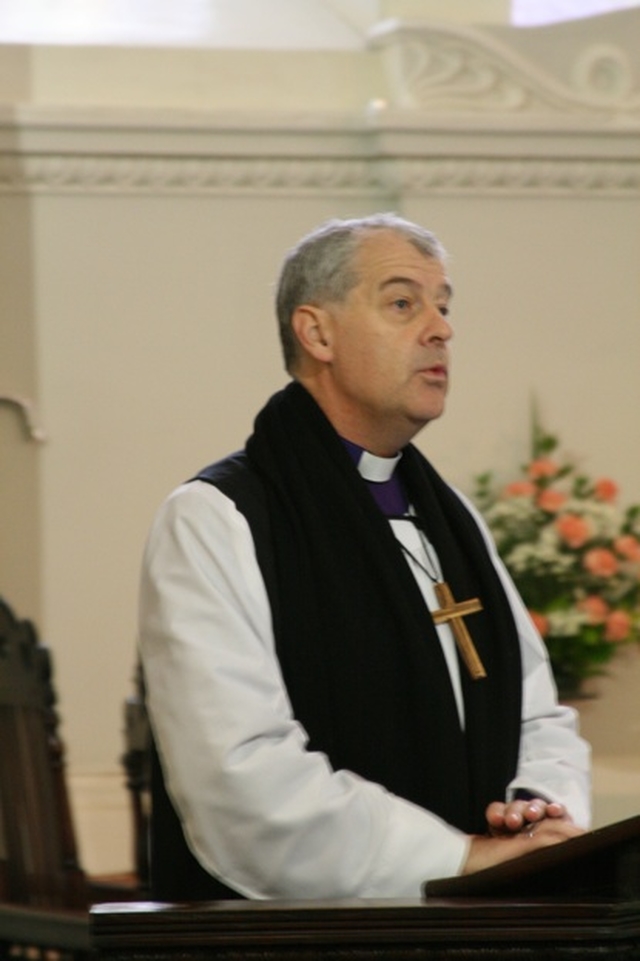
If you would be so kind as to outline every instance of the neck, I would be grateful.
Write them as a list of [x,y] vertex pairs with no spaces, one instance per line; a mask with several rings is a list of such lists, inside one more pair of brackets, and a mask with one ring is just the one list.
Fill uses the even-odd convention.
[[394,457],[408,444],[424,425],[412,423],[405,420],[401,422],[388,420],[384,422],[378,417],[373,417],[370,421],[360,407],[355,408],[347,405],[343,395],[338,396],[331,387],[332,381],[327,387],[327,380],[320,371],[317,375],[297,375],[296,380],[309,392],[334,428],[340,436],[376,456],[385,458]]

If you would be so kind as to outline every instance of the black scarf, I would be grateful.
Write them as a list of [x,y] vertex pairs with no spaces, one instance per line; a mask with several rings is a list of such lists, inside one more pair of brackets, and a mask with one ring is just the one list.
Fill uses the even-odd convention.
[[412,504],[424,522],[456,600],[479,596],[485,610],[465,618],[489,677],[473,682],[461,664],[467,731],[461,730],[449,675],[432,619],[390,526],[375,503],[336,432],[306,390],[294,382],[273,397],[258,416],[246,449],[249,467],[258,475],[265,494],[270,533],[269,570],[264,572],[273,612],[277,652],[294,711],[310,736],[310,749],[326,752],[334,769],[346,768],[431,811],[468,833],[485,831],[484,809],[490,801],[501,799],[516,770],[520,737],[521,675],[519,644],[511,610],[476,524],[466,508],[413,445],[407,447],[398,468]]

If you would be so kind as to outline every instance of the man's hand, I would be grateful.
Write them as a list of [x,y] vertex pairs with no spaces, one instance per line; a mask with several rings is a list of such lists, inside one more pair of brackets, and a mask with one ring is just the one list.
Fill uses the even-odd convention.
[[532,831],[532,827],[547,819],[561,819],[570,823],[571,819],[563,805],[557,802],[548,802],[540,798],[535,798],[526,800],[516,800],[509,802],[492,802],[485,811],[490,834],[494,836],[514,834],[524,830]]
[[574,825],[564,806],[556,802],[547,802],[542,799],[537,798],[530,800],[519,800],[506,803],[494,802],[487,807],[486,814],[489,834],[485,836],[473,836],[462,874],[469,874],[520,856],[537,849],[555,844],[584,833],[583,829]]

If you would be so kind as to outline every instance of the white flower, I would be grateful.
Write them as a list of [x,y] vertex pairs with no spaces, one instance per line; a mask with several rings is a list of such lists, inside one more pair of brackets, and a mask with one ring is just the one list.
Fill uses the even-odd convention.
[[485,516],[490,526],[505,527],[513,530],[523,525],[529,527],[531,523],[532,509],[531,499],[526,497],[511,497],[504,500],[497,500],[486,512]]
[[525,543],[517,545],[505,555],[504,560],[508,568],[516,573],[534,572],[539,571],[547,574],[561,574],[569,570],[574,562],[570,555],[564,555],[558,552],[554,544],[542,539],[537,543]]
[[547,614],[549,628],[548,632],[550,636],[557,637],[567,637],[576,636],[584,625],[589,622],[585,614],[575,608],[567,610],[553,611]]
[[617,536],[620,530],[622,521],[620,512],[613,504],[584,499],[572,498],[567,501],[563,508],[564,512],[581,516],[588,522],[593,533],[592,536],[596,539],[612,539]]

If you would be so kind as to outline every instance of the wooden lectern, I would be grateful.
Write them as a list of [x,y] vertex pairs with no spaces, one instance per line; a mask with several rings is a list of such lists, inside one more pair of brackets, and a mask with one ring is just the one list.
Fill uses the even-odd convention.
[[421,901],[241,901],[176,905],[155,903],[94,905],[91,914],[92,937],[99,961],[584,961],[640,961],[640,815],[468,877],[429,882]]
[[535,896],[549,898],[581,898],[620,901],[640,902],[640,814],[618,823],[594,830],[583,835],[473,874],[428,882],[425,886],[425,897],[477,896],[494,897]]

